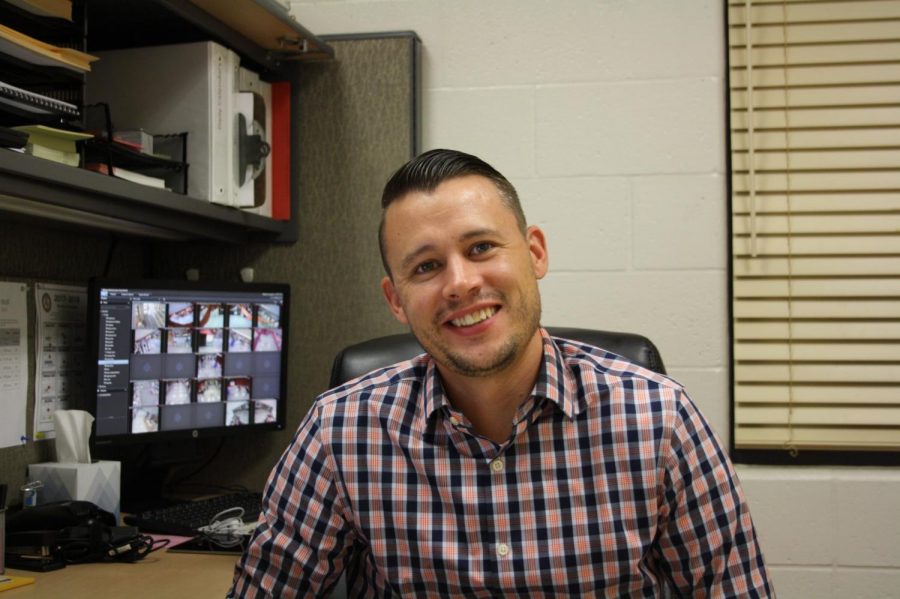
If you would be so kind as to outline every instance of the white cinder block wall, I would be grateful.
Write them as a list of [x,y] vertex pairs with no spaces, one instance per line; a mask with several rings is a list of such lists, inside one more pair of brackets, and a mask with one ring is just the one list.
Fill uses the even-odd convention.
[[[726,444],[729,431],[726,152],[724,3],[719,0],[320,0],[291,3],[292,14],[315,34],[415,30],[423,41],[423,149],[448,146],[480,155],[509,177],[519,190],[530,222],[543,226],[549,238],[551,272],[542,283],[544,323],[641,332],[657,342],[671,375],[684,384]],[[785,468],[738,466],[774,580],[781,599],[900,597],[900,471],[887,469]]]

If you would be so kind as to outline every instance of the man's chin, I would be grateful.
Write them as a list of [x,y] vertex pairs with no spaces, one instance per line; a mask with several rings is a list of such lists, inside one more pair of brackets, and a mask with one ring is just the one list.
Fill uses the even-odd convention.
[[501,371],[515,361],[519,353],[523,351],[530,338],[524,331],[510,331],[510,336],[503,340],[493,339],[491,335],[485,336],[477,335],[469,337],[455,334],[453,330],[443,330],[453,326],[447,323],[425,333],[410,328],[411,332],[430,356],[440,365],[459,375],[474,377],[485,377]]
[[470,377],[486,377],[501,371],[512,363],[516,357],[518,346],[514,341],[507,341],[505,345],[497,349],[485,352],[484,350],[467,353],[448,351],[440,352],[439,356],[431,354],[437,362],[458,374]]

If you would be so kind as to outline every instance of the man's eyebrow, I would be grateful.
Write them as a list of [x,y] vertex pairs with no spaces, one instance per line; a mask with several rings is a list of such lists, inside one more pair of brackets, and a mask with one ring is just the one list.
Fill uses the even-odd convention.
[[473,238],[481,237],[486,236],[495,236],[499,234],[496,229],[488,228],[480,228],[465,233],[459,237],[459,241],[467,241]]

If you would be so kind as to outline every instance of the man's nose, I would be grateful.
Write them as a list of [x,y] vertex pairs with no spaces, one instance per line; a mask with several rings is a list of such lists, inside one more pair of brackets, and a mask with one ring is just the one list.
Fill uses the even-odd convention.
[[444,296],[449,299],[462,299],[480,290],[482,283],[480,271],[478,265],[462,257],[454,257],[448,261],[445,270],[445,275]]

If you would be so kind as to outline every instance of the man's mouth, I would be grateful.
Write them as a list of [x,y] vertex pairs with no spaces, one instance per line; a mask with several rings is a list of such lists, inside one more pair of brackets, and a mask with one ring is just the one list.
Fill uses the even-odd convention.
[[450,321],[453,326],[458,327],[465,327],[472,326],[490,318],[498,311],[498,307],[488,307],[471,313],[459,318]]

